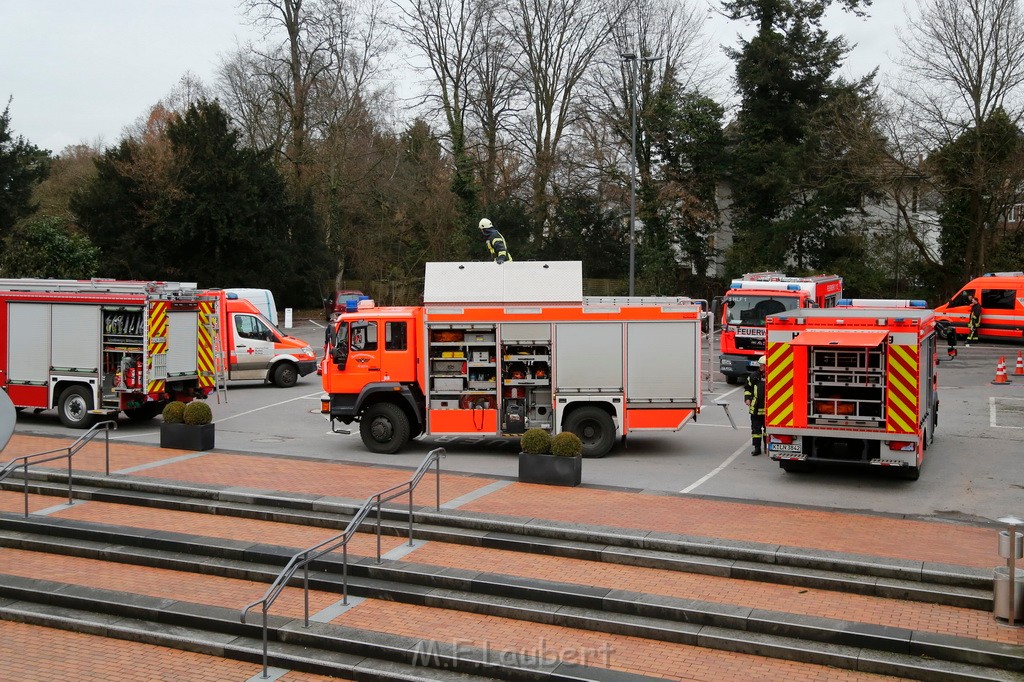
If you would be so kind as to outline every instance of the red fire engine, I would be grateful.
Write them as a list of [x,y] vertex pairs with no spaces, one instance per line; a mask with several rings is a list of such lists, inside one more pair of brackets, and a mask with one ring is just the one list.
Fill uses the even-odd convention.
[[806,277],[791,277],[778,272],[748,273],[732,282],[721,302],[720,370],[726,377],[728,383],[737,383],[746,377],[757,357],[765,352],[765,321],[768,315],[789,310],[814,307],[825,308],[833,306],[842,295],[842,278],[836,275],[817,275]]
[[909,479],[918,479],[926,448],[932,440],[937,422],[937,357],[934,313],[921,301],[857,300],[840,302],[836,308],[789,311],[768,317],[765,380],[765,424],[768,453],[785,471],[799,471],[818,461],[899,468]]

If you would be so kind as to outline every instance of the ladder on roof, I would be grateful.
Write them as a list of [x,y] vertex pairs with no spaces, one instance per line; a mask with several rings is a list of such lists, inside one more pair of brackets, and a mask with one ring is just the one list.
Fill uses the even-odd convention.
[[18,292],[104,293],[141,294],[161,294],[169,297],[192,298],[196,293],[196,282],[138,281],[95,278],[88,280],[78,280],[35,278],[0,278],[0,290]]
[[213,304],[209,313],[204,315],[202,322],[210,337],[212,346],[214,390],[216,394],[218,404],[220,404],[222,395],[227,404],[227,384],[228,362],[222,343],[220,323],[219,299],[212,298]]

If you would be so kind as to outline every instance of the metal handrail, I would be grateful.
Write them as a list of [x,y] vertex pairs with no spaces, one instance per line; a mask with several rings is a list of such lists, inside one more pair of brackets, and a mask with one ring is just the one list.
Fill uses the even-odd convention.
[[340,547],[342,551],[343,604],[348,605],[347,581],[348,565],[347,545],[373,508],[377,508],[377,547],[376,562],[381,564],[381,507],[383,503],[408,493],[409,547],[413,546],[413,524],[412,493],[431,465],[436,463],[436,510],[440,512],[440,459],[446,455],[445,448],[437,448],[429,452],[410,480],[379,492],[369,497],[354,514],[342,533],[297,553],[292,557],[267,590],[263,598],[246,605],[241,613],[240,621],[245,625],[248,612],[257,605],[262,605],[263,667],[262,678],[268,678],[268,610],[299,569],[303,569],[304,611],[304,627],[309,627],[309,564]]
[[23,468],[24,492],[24,515],[27,519],[29,512],[28,487],[28,464],[38,464],[60,459],[67,458],[68,478],[68,504],[73,504],[72,493],[72,458],[80,449],[93,440],[102,428],[105,434],[105,473],[109,477],[109,430],[118,428],[116,422],[107,420],[96,424],[69,446],[18,457],[10,461],[0,469],[0,482],[6,478],[18,468]]

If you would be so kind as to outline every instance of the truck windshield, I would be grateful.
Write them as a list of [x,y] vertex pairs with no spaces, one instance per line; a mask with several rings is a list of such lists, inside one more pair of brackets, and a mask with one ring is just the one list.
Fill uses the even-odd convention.
[[768,315],[796,309],[799,303],[799,298],[795,296],[744,296],[731,296],[726,299],[726,323],[732,325],[764,326]]

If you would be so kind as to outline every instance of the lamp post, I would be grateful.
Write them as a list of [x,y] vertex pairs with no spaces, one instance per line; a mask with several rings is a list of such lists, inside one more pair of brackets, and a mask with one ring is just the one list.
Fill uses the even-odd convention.
[[[636,53],[620,53],[621,61],[629,64],[630,76],[631,118],[630,195],[629,251],[629,296],[634,296],[635,290],[635,242],[636,184],[636,134],[637,102],[638,98],[636,72],[638,59]],[[639,62],[646,63],[653,63],[663,58],[660,56],[639,58]]]

